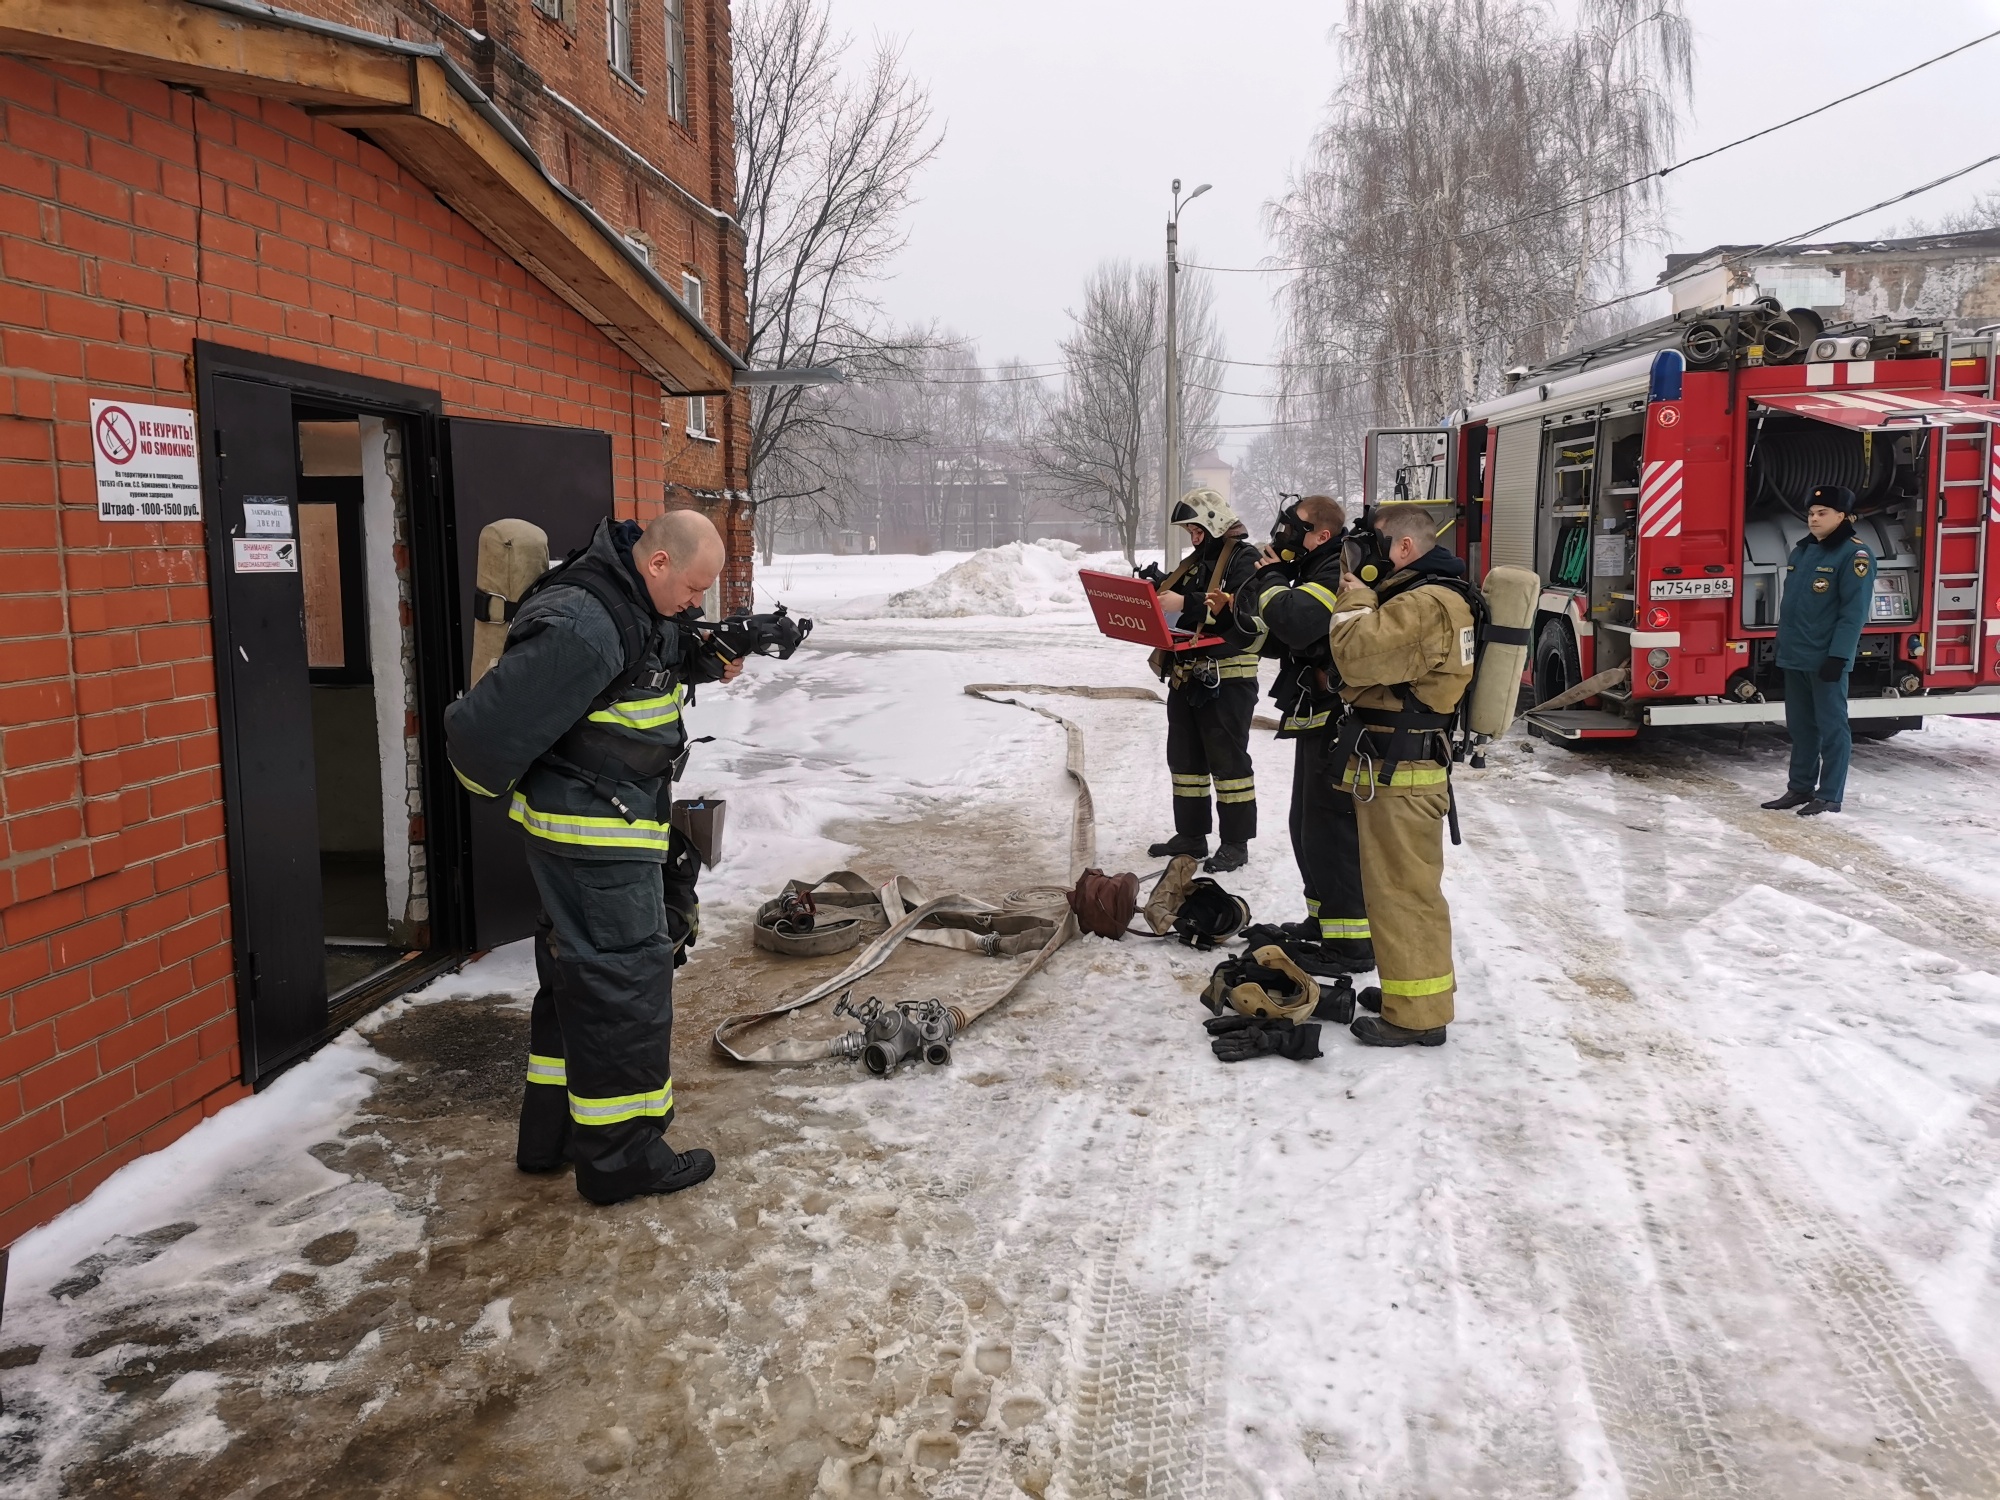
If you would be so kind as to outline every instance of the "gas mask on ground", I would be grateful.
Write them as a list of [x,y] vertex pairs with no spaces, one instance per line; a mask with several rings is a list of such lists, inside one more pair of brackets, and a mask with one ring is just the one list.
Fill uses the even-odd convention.
[[1344,567],[1347,571],[1371,588],[1376,587],[1395,571],[1390,555],[1390,544],[1369,522],[1367,516],[1353,522],[1340,540]]

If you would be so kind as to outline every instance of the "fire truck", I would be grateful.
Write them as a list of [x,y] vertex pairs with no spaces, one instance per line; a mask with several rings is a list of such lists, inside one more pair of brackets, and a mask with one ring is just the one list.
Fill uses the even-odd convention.
[[1363,500],[1429,499],[1456,516],[1456,547],[1476,579],[1495,564],[1531,568],[1544,581],[1525,686],[1535,704],[1562,704],[1528,716],[1532,732],[1577,748],[1587,741],[1632,738],[1648,726],[1737,724],[1783,720],[1783,679],[1773,659],[1789,550],[1806,531],[1807,498],[1817,485],[1844,484],[1857,495],[1857,534],[1878,560],[1874,591],[1849,694],[1857,734],[1885,737],[1935,714],[2000,714],[2000,534],[2000,329],[1961,334],[1938,322],[1898,321],[1821,326],[1811,312],[1763,303],[1666,318],[1539,368],[1510,372],[1510,392],[1453,415],[1441,429],[1376,429],[1365,438]]

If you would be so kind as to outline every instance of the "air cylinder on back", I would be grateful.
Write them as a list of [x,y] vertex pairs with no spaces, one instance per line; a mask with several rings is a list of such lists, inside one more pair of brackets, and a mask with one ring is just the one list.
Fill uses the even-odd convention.
[[529,522],[512,518],[492,522],[480,530],[475,578],[473,643],[470,682],[476,683],[501,654],[517,603],[528,587],[548,569],[549,553],[546,532]]
[[1467,704],[1466,724],[1473,733],[1495,739],[1502,737],[1512,724],[1522,678],[1532,645],[1532,630],[1541,589],[1540,577],[1528,569],[1504,566],[1489,571],[1483,585],[1490,616],[1487,642]]

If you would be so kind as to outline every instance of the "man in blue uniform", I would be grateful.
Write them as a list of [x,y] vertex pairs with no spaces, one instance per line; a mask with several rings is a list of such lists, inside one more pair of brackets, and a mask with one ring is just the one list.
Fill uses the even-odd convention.
[[573,1161],[578,1192],[598,1205],[688,1188],[712,1175],[715,1160],[706,1150],[675,1151],[664,1138],[674,1108],[670,1061],[673,964],[696,922],[693,852],[668,822],[673,783],[688,749],[680,714],[688,684],[732,676],[739,665],[700,648],[673,617],[696,607],[724,564],[724,546],[713,524],[685,510],[639,523],[603,521],[582,553],[548,574],[524,595],[499,660],[445,715],[449,757],[457,777],[474,795],[508,799],[544,909],[536,963],[544,983],[534,1009],[517,1163],[525,1171],[551,1171]]
[[1807,514],[1808,534],[1793,549],[1787,561],[1775,660],[1784,675],[1786,720],[1792,746],[1787,792],[1761,806],[1770,810],[1796,809],[1800,817],[1841,811],[1852,743],[1848,714],[1848,680],[1871,607],[1875,569],[1873,554],[1857,538],[1849,517],[1855,502],[1853,491],[1839,485],[1814,489]]

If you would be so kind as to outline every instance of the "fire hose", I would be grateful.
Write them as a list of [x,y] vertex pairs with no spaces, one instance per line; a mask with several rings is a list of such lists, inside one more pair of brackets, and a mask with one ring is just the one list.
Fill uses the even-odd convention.
[[[999,906],[959,893],[928,897],[915,880],[898,874],[864,896],[868,883],[853,871],[840,871],[806,888],[817,902],[824,887],[852,920],[864,920],[871,904],[888,924],[843,970],[790,1000],[764,1010],[727,1016],[712,1035],[716,1049],[735,1062],[759,1066],[787,1066],[860,1056],[872,1072],[886,1072],[907,1056],[920,1055],[948,1062],[952,1040],[981,1017],[1006,1001],[1044,966],[1079,929],[1066,904],[1067,887],[1034,887],[1010,893]],[[998,992],[959,1007],[931,1001],[884,1007],[872,999],[856,1007],[843,997],[835,1012],[857,1019],[862,1029],[832,1038],[780,1040],[750,1051],[738,1045],[758,1025],[809,1007],[879,968],[904,941],[913,939],[999,957],[1033,951],[1029,962]],[[970,684],[966,695],[1030,710],[1063,727],[1066,738],[1065,772],[1077,787],[1071,822],[1070,877],[1073,883],[1096,859],[1094,804],[1085,770],[1083,732],[1072,720],[1006,694],[1027,693],[1160,702],[1159,695],[1146,688],[1018,684]],[[780,902],[765,904],[775,929]]]

